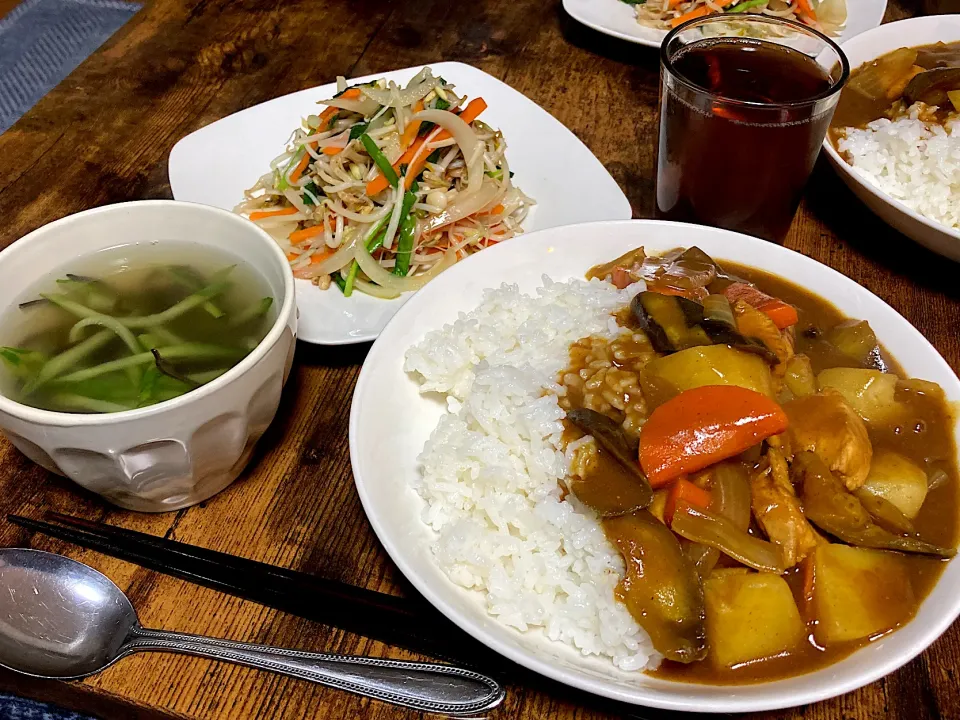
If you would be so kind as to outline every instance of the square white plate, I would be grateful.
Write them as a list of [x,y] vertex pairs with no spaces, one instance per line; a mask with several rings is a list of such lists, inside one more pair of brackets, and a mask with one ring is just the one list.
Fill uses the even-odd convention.
[[[619,0],[563,0],[563,8],[572,17],[581,23],[602,33],[632,42],[651,47],[659,47],[667,33],[663,30],[642,26],[637,22],[633,6]],[[880,25],[886,8],[887,0],[847,0],[848,16],[847,23],[842,33],[834,39],[838,44],[860,33]]]
[[[496,78],[469,65],[453,62],[431,64],[432,71],[457,86],[457,91],[471,98],[483,96],[488,106],[481,119],[504,132],[514,183],[537,202],[523,225],[526,232],[587,221],[629,219],[632,213],[628,200],[601,163],[575,135],[538,105]],[[231,210],[243,199],[243,192],[268,170],[270,161],[282,152],[290,135],[304,117],[317,111],[316,101],[331,97],[337,89],[332,83],[270,100],[215,122],[181,139],[171,151],[168,170],[173,196],[178,200],[201,203]],[[324,292],[307,281],[296,280],[299,315],[299,339],[324,346],[372,341],[412,293],[395,300],[382,300],[358,293],[347,299],[334,287]],[[351,83],[385,78],[403,85],[422,68],[417,67],[351,79]],[[524,242],[522,234],[509,242]]]

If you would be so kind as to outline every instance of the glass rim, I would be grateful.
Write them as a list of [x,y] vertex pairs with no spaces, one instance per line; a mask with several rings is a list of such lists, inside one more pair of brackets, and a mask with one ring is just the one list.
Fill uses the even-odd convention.
[[822,41],[834,51],[839,59],[841,70],[839,78],[831,81],[830,87],[813,96],[800,101],[784,102],[764,102],[741,100],[730,98],[706,89],[692,82],[676,70],[673,60],[668,55],[668,45],[681,31],[720,20],[735,20],[723,12],[690,20],[672,29],[665,37],[660,46],[660,58],[661,66],[668,74],[693,91],[730,105],[756,109],[771,109],[800,108],[812,105],[830,98],[842,90],[850,74],[849,61],[839,44],[817,29],[791,19],[762,15],[753,15],[735,19],[741,21],[758,22],[770,25],[785,26],[809,34]]

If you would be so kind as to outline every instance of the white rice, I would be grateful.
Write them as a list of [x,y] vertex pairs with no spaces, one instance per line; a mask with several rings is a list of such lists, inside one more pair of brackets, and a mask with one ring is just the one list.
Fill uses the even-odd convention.
[[637,286],[621,291],[598,280],[555,283],[545,276],[536,297],[521,294],[515,285],[487,291],[479,308],[427,336],[407,353],[404,367],[421,382],[421,391],[446,394],[449,412],[442,417],[420,456],[421,475],[415,488],[426,503],[422,520],[438,533],[432,551],[439,565],[454,583],[481,593],[488,613],[519,631],[541,630],[548,638],[566,643],[585,655],[605,656],[625,671],[657,666],[662,658],[653,649],[649,638],[613,594],[624,569],[622,559],[605,537],[596,515],[569,496],[562,501],[558,481],[566,475],[569,463],[560,447],[563,414],[556,397],[565,390],[556,383],[557,373],[569,363],[569,344],[588,335],[613,337],[622,332],[610,313],[628,303]]
[[946,127],[919,119],[921,105],[915,104],[909,108],[908,115],[893,121],[885,118],[872,121],[865,129],[845,128],[837,146],[858,174],[870,183],[918,213],[951,228],[960,229],[960,119],[947,120]]

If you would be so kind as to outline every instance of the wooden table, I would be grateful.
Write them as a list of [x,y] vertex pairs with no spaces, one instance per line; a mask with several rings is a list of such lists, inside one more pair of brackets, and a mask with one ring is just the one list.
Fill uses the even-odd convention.
[[[526,0],[433,1],[313,0],[290,1],[154,0],[0,139],[0,242],[4,246],[47,222],[93,206],[133,199],[171,197],[166,168],[168,151],[179,138],[223,116],[271,98],[333,80],[444,60],[464,60],[502,79],[554,114],[592,149],[627,193],[637,217],[653,216],[659,61],[655,50],[616,41],[577,25],[558,4]],[[347,417],[352,388],[367,347],[321,348],[301,344],[280,412],[243,479],[201,506],[171,514],[143,515],[117,510],[63,479],[47,474],[4,442],[0,443],[0,511],[36,517],[51,508],[388,592],[410,592],[368,526],[353,486],[348,456]],[[40,682],[2,673],[0,687],[108,717],[273,718],[414,718],[416,714],[301,682],[234,666],[172,655],[129,658],[99,676],[75,683]],[[925,252],[872,217],[821,161],[786,244],[837,269],[879,295],[919,327],[956,370],[960,370],[960,293],[956,265]],[[144,625],[305,649],[406,657],[402,651],[27,533],[0,522],[0,545],[26,545],[68,554],[105,572],[130,595]],[[960,717],[960,630],[955,626],[924,654],[884,680],[843,697],[804,708],[759,715],[764,718],[923,719]],[[513,687],[493,718],[662,718],[670,714],[615,705],[552,683],[528,678]],[[919,0],[891,0],[888,21],[919,12]]]

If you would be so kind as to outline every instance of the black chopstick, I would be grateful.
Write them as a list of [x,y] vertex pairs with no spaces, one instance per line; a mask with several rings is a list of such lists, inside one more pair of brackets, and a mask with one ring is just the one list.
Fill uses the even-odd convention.
[[[193,581],[204,579],[236,589],[250,587],[268,577],[275,583],[292,582],[300,589],[313,591],[318,599],[333,601],[338,604],[350,603],[353,608],[386,613],[394,620],[410,620],[417,616],[413,604],[402,598],[312,576],[254,561],[126,529],[48,512],[48,517],[74,529],[68,531],[50,524],[16,516],[7,516],[11,522],[47,534],[54,530],[61,534],[72,533],[74,543],[83,537],[98,545],[97,550],[115,549],[115,556],[130,556],[139,564],[163,572],[168,569],[178,571],[183,579]],[[125,542],[122,546],[114,541],[122,538]]]
[[49,520],[93,534],[107,542],[122,538],[130,542],[136,547],[155,549],[158,557],[168,558],[163,567],[173,567],[170,563],[173,557],[181,558],[176,567],[197,569],[207,562],[213,577],[224,577],[222,571],[229,570],[241,577],[248,576],[269,577],[275,582],[305,585],[324,599],[353,603],[359,608],[391,614],[395,620],[412,620],[426,608],[425,604],[396,596],[369,590],[337,581],[333,581],[225,553],[98,522],[47,511],[44,516]]
[[493,657],[492,653],[422,601],[410,600],[176,541],[160,538],[135,531],[64,515],[47,513],[62,526],[9,514],[7,519],[13,524],[207,587],[221,591],[315,621],[431,656],[472,665],[487,664]]

